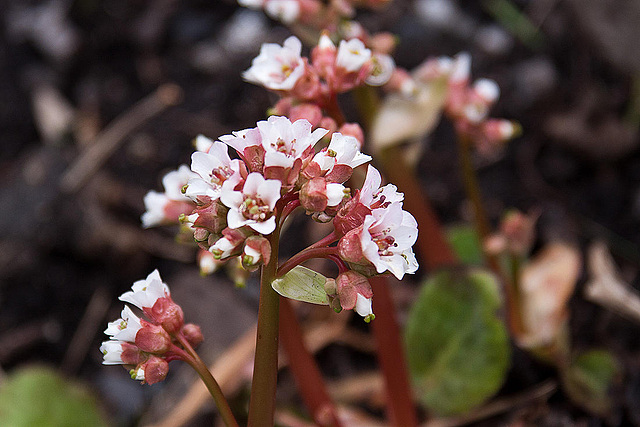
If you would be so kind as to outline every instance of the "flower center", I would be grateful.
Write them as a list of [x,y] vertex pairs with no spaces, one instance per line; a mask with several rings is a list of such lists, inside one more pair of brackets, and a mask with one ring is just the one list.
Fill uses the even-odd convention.
[[222,166],[212,170],[210,174],[210,179],[211,183],[220,186],[231,176],[233,172],[230,167],[226,166]]
[[397,243],[395,243],[395,238],[389,235],[382,234],[376,237],[372,236],[372,238],[378,247],[378,252],[381,256],[388,255],[392,254],[391,248],[397,247]]
[[262,200],[258,198],[253,198],[250,196],[246,196],[239,210],[242,215],[246,218],[251,220],[260,221],[264,221],[271,216],[271,210],[268,205],[264,204]]
[[[278,152],[283,153],[287,155],[295,156],[296,151],[295,147],[296,139],[293,139],[290,144],[286,143],[282,138],[278,138],[275,142],[270,143],[271,148]],[[288,145],[290,146],[290,148],[287,146]]]

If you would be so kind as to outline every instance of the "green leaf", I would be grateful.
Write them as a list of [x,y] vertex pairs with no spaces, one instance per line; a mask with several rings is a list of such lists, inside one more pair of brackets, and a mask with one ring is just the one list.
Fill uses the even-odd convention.
[[607,416],[612,406],[612,400],[610,394],[614,381],[620,375],[620,369],[616,358],[609,352],[602,350],[590,350],[579,355],[564,373],[562,377],[565,390],[574,402],[596,415]]
[[484,257],[482,247],[475,228],[469,225],[464,224],[450,227],[447,230],[447,240],[454,250],[462,264],[469,265],[480,266],[484,264]]
[[106,426],[92,397],[86,390],[72,382],[63,378],[56,372],[50,369],[42,367],[33,367],[20,370],[14,373],[0,389],[0,425],[15,427],[56,427],[63,426],[67,427]]
[[325,305],[329,304],[327,295],[324,286],[327,279],[323,275],[303,266],[297,266],[280,278],[276,279],[272,282],[272,287],[276,292],[285,297],[300,301],[316,304]]
[[503,383],[510,364],[510,347],[506,327],[497,314],[501,301],[497,280],[494,276],[481,270],[440,271],[424,283],[418,299],[410,311],[406,329],[406,341],[409,366],[419,400],[436,415],[451,415],[466,412],[481,404],[498,390]]

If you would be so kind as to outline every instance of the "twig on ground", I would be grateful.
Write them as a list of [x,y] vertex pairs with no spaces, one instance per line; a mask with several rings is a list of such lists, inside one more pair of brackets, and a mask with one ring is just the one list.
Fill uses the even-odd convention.
[[130,109],[117,118],[98,135],[96,139],[63,174],[60,183],[61,190],[66,193],[74,193],[81,189],[89,179],[108,159],[116,150],[131,132],[167,108],[178,104],[182,97],[182,89],[174,84],[164,84],[151,94],[137,103]]

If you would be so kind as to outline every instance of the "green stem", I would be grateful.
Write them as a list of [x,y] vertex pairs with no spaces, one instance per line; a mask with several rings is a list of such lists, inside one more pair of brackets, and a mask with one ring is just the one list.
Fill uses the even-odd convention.
[[257,330],[256,349],[248,419],[248,427],[255,427],[264,426],[269,427],[274,426],[275,398],[277,379],[278,356],[279,306],[279,296],[273,289],[271,285],[276,276],[278,257],[280,226],[269,236],[271,247],[271,255],[269,263],[262,268]]
[[214,399],[221,417],[227,427],[238,427],[238,424],[225,398],[219,385],[212,375],[205,363],[200,358],[187,341],[182,334],[178,334],[177,338],[179,343],[184,346],[186,352],[176,347],[173,351],[179,354],[182,352],[181,357],[196,371]]

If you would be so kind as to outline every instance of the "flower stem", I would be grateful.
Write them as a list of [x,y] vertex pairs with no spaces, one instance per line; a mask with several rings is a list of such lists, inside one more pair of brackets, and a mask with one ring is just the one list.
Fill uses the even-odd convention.
[[177,347],[171,350],[178,354],[182,353],[182,359],[188,363],[198,374],[212,396],[215,402],[221,417],[227,427],[238,427],[238,424],[220,387],[205,364],[189,344],[182,334],[178,334],[177,339],[182,344],[186,351]]
[[256,349],[248,419],[248,427],[255,427],[264,426],[269,427],[274,426],[275,397],[277,380],[279,317],[279,295],[273,290],[271,283],[276,277],[278,257],[280,226],[269,236],[272,251],[269,263],[262,268],[257,330]]
[[388,286],[388,278],[381,276],[376,276],[369,279],[374,293],[374,309],[376,317],[371,323],[377,346],[377,357],[385,380],[388,402],[387,411],[392,426],[413,427],[418,425],[416,411],[409,381],[409,375],[403,346],[400,337],[400,329],[396,320],[395,309]]
[[281,277],[303,262],[313,258],[326,258],[330,255],[334,255],[338,253],[337,247],[320,247],[316,248],[310,247],[299,252],[283,263],[277,270],[275,278]]
[[337,427],[341,426],[336,409],[328,393],[321,373],[311,353],[307,350],[301,328],[290,301],[282,297],[280,309],[280,335],[284,351],[288,354],[289,365],[305,405],[311,413],[314,421],[317,425],[324,427],[332,426]]

